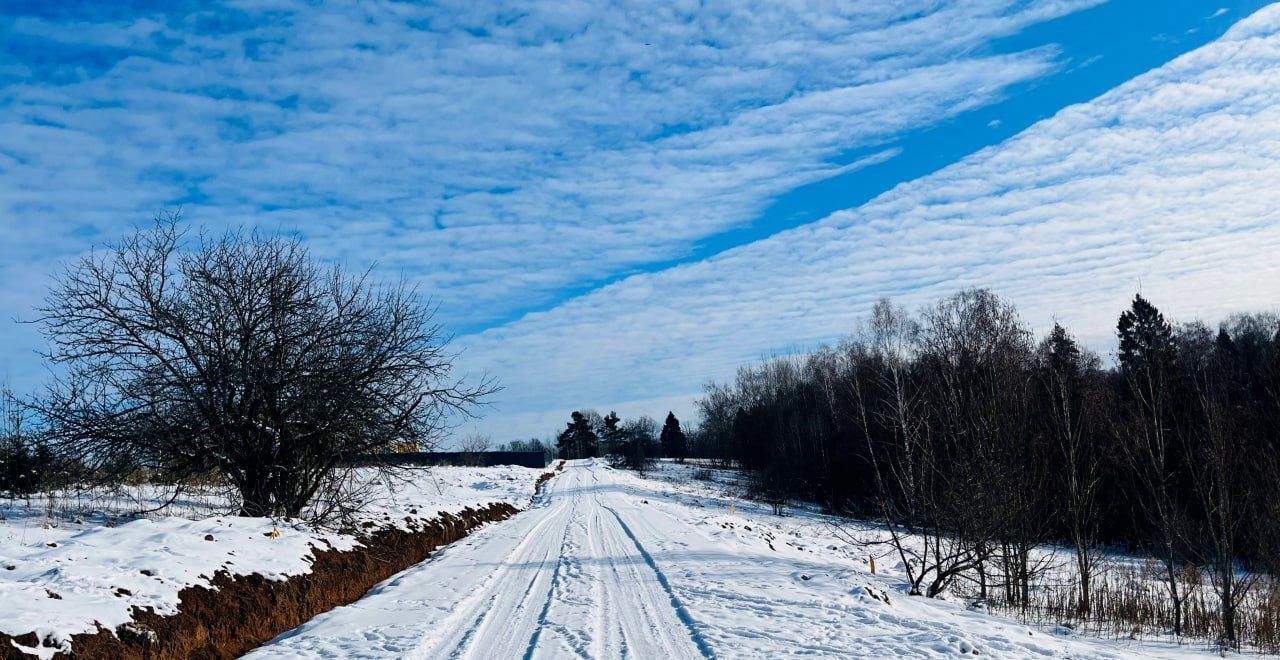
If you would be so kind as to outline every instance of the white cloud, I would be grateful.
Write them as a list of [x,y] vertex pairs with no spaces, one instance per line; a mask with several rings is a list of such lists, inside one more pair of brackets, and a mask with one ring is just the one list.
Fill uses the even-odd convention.
[[[43,71],[55,57],[8,68],[0,102],[0,254],[7,276],[28,282],[94,240],[107,240],[175,200],[186,199],[191,219],[204,224],[252,223],[304,232],[322,254],[362,262],[376,259],[389,272],[405,272],[439,295],[449,320],[476,322],[551,303],[563,289],[614,277],[651,262],[679,258],[695,241],[747,222],[776,194],[837,172],[839,153],[883,145],[897,135],[998,99],[1008,86],[1039,78],[1059,65],[1048,48],[996,56],[986,44],[1035,23],[1095,4],[1100,0],[980,0],[841,3],[823,7],[781,1],[745,8],[733,2],[659,4],[600,0],[536,5],[458,2],[426,7],[390,2],[279,2],[236,2],[196,12],[73,21],[18,17],[7,32],[52,49],[79,49],[92,54],[80,68]],[[29,297],[6,294],[0,303],[22,309]]]
[[[515,323],[465,338],[470,365],[501,375],[508,388],[502,409],[485,422],[491,429],[508,429],[509,413],[528,418],[568,401],[633,401],[691,391],[708,378],[729,378],[738,364],[770,352],[808,346],[846,334],[877,297],[891,294],[914,306],[970,286],[989,286],[1017,302],[1028,319],[1042,329],[1055,316],[1097,345],[1108,346],[1116,317],[1137,288],[1176,318],[1217,318],[1232,311],[1275,308],[1280,288],[1280,134],[1280,6],[1269,7],[1234,27],[1221,39],[1119,87],[1091,102],[1069,107],[1002,144],[990,147],[934,174],[901,185],[864,205],[701,262],[630,278]],[[618,410],[625,413],[657,413],[654,409]]]

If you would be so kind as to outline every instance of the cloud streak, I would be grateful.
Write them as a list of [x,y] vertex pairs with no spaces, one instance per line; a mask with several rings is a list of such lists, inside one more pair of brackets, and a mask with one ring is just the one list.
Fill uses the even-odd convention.
[[[1236,25],[1224,37],[1087,103],[1071,106],[1002,144],[987,148],[934,174],[901,185],[862,206],[710,258],[657,273],[640,274],[521,321],[464,338],[470,364],[502,374],[508,386],[500,413],[487,426],[500,430],[507,410],[523,419],[554,418],[552,406],[575,400],[608,408],[612,401],[631,401],[642,413],[657,414],[678,392],[692,395],[707,378],[727,378],[738,364],[770,352],[809,346],[847,334],[876,298],[891,294],[914,306],[967,286],[989,286],[1017,301],[1028,319],[1042,328],[1057,315],[1098,346],[1108,346],[1116,315],[1137,288],[1178,318],[1217,317],[1235,310],[1273,308],[1280,286],[1280,268],[1273,256],[1280,250],[1280,149],[1280,7],[1269,7]],[[649,411],[643,400],[663,396]]]
[[846,3],[820,9],[783,1],[744,9],[734,2],[656,7],[651,3],[578,2],[535,5],[463,2],[434,4],[229,2],[205,8],[92,15],[18,15],[4,29],[18,56],[0,74],[0,232],[8,278],[47,272],[53,260],[79,252],[87,240],[107,240],[164,206],[185,203],[193,220],[207,225],[250,224],[301,232],[326,256],[364,262],[375,258],[389,272],[405,272],[439,295],[449,321],[474,326],[556,302],[564,288],[624,275],[655,261],[678,259],[694,242],[748,222],[776,194],[841,171],[846,150],[887,144],[897,135],[999,99],[1009,87],[1039,78],[1061,66],[1051,47],[999,54],[988,49],[989,41],[1093,4],[1099,0],[987,0]]

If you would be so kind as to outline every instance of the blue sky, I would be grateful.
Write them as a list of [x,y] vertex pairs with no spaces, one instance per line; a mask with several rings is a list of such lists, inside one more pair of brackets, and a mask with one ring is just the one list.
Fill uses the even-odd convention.
[[687,412],[703,382],[731,377],[735,364],[772,352],[800,349],[847,334],[875,298],[890,294],[913,305],[971,284],[1010,294],[1037,327],[1059,317],[1103,348],[1123,300],[1141,287],[1181,319],[1273,305],[1264,254],[1275,234],[1270,179],[1279,129],[1272,115],[1277,13],[1262,2],[1008,0],[811,3],[653,3],[633,2],[481,3],[271,2],[10,2],[0,5],[0,310],[0,371],[19,390],[42,380],[35,329],[8,319],[29,319],[58,264],[179,205],[192,225],[213,228],[248,225],[303,235],[321,257],[412,279],[435,297],[471,371],[491,373],[506,386],[477,428],[499,438],[548,433],[574,406],[616,407],[622,414]]

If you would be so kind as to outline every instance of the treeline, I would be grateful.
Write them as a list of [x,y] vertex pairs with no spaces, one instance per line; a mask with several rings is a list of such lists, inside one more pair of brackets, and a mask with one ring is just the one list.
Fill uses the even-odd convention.
[[885,300],[878,303],[862,329],[839,344],[804,357],[775,359],[740,369],[734,385],[711,385],[701,401],[700,452],[740,466],[751,475],[759,496],[817,501],[833,511],[884,521],[906,569],[912,592],[934,596],[963,580],[984,598],[997,589],[1005,602],[1028,603],[1038,565],[1032,549],[1055,540],[1073,547],[1078,582],[1073,607],[1088,614],[1100,545],[1121,543],[1159,559],[1175,635],[1183,633],[1187,570],[1202,572],[1211,580],[1223,643],[1238,647],[1237,613],[1258,575],[1280,570],[1280,463],[1275,452],[1280,426],[1280,321],[1273,314],[1239,314],[1214,329],[1200,321],[1174,325],[1140,295],[1115,325],[1119,347],[1114,366],[1108,366],[1059,324],[1038,341],[1010,303],[985,290],[966,290],[913,314]]
[[577,459],[604,456],[614,466],[643,472],[651,467],[654,460],[660,457],[668,457],[683,462],[688,453],[688,440],[675,413],[669,412],[661,429],[651,417],[643,416],[624,421],[613,411],[604,416],[590,409],[571,412],[571,420],[557,437],[556,446],[561,459]]

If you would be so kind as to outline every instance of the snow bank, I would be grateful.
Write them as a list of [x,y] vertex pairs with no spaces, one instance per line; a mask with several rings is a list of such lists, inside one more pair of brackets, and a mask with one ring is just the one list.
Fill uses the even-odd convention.
[[[646,544],[656,557],[697,556],[672,570],[674,590],[704,626],[712,647],[733,650],[729,655],[763,657],[796,647],[816,656],[857,657],[940,657],[972,654],[986,657],[1209,658],[1217,654],[1205,645],[1178,641],[1152,633],[1143,638],[1095,637],[1058,626],[1029,625],[973,605],[964,597],[930,598],[907,596],[903,564],[889,548],[850,543],[850,536],[863,541],[887,540],[888,534],[878,525],[821,515],[814,506],[788,507],[788,516],[774,516],[768,504],[742,499],[745,489],[740,473],[663,461],[643,479],[630,474],[619,476],[634,494],[644,494],[644,509],[657,521],[653,528],[669,530],[676,519],[692,530],[681,539],[668,530]],[[1054,562],[1064,570],[1071,570],[1070,556],[1063,555]],[[1043,560],[1065,550],[1048,546],[1041,550]],[[873,574],[869,560],[874,552],[878,566]],[[1139,559],[1115,557],[1115,561]]]
[[[211,586],[211,577],[221,571],[233,576],[257,574],[274,581],[309,572],[315,549],[350,550],[360,543],[356,536],[289,521],[219,515],[195,520],[178,517],[141,518],[116,526],[76,523],[51,526],[37,514],[39,501],[23,515],[10,515],[0,526],[0,633],[16,636],[32,632],[52,646],[66,650],[73,634],[96,632],[99,627],[112,630],[131,621],[134,607],[166,615],[177,613],[181,589],[192,586]],[[440,515],[501,502],[524,508],[533,494],[534,483],[541,470],[506,466],[489,468],[439,468],[417,472],[405,482],[380,480],[371,484],[369,505],[358,521],[363,528],[408,527],[411,522],[426,522]],[[52,656],[54,648],[41,648],[37,655]]]

